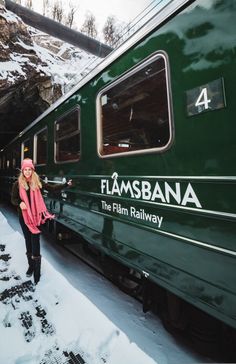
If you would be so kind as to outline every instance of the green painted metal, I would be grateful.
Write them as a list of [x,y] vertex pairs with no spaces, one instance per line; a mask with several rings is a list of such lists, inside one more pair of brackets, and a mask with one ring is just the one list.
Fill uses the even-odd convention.
[[[92,244],[127,265],[136,269],[154,281],[217,318],[236,328],[236,294],[235,271],[236,249],[236,167],[235,158],[236,152],[235,95],[236,73],[236,27],[235,23],[236,5],[235,0],[198,0],[190,2],[182,9],[158,26],[114,61],[29,130],[27,135],[32,135],[47,124],[50,137],[48,147],[48,162],[46,167],[38,167],[38,172],[51,180],[66,177],[74,179],[74,187],[59,196],[47,195],[47,204],[61,222],[79,233]],[[156,152],[129,156],[102,158],[97,155],[96,97],[102,89],[151,55],[160,51],[167,55],[170,83],[174,133],[172,145],[169,149],[161,153]],[[54,164],[53,121],[76,105],[81,105],[81,158],[79,162]],[[225,94],[224,106],[189,116],[187,110],[187,92],[198,88],[203,89],[216,80],[222,80],[222,89]],[[136,193],[128,184],[136,183]],[[215,97],[214,90],[207,97]],[[12,181],[4,179],[9,187]],[[114,178],[114,171],[119,175]],[[121,188],[122,183],[127,189]]]

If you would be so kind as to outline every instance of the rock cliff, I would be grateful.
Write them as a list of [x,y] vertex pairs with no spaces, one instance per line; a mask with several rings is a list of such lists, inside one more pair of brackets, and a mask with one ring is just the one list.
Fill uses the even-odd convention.
[[[62,95],[64,92],[69,90],[84,72],[84,68],[88,63],[94,66],[94,62],[96,63],[97,57],[38,31],[29,27],[16,15],[8,10],[0,3],[0,149],[4,146]],[[71,84],[68,83],[72,80]]]
[[22,22],[20,18],[7,11],[4,6],[0,6],[0,102],[0,145],[1,147],[14,137],[20,131],[42,112],[52,103],[62,95],[61,86],[53,83],[51,75],[47,73],[44,63],[35,52],[33,42],[27,26]]

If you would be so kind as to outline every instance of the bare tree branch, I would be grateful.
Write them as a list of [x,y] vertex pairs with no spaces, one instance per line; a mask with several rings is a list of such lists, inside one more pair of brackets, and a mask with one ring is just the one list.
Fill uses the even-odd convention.
[[82,26],[81,31],[83,33],[90,37],[95,38],[97,37],[97,31],[95,21],[95,16],[90,12],[89,11],[86,15],[85,20]]

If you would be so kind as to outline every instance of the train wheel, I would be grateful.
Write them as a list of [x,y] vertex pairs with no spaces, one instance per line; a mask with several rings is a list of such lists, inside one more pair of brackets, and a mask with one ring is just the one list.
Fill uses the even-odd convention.
[[220,321],[219,321],[200,310],[192,306],[191,305],[189,312],[189,324],[188,331],[195,348],[202,354],[217,358],[220,356],[221,338],[221,325]]
[[105,276],[108,278],[124,292],[132,296],[136,297],[138,292],[140,291],[140,287],[141,277],[139,273],[134,270],[123,265],[118,262],[112,258],[107,256],[103,256],[102,261],[102,268]]

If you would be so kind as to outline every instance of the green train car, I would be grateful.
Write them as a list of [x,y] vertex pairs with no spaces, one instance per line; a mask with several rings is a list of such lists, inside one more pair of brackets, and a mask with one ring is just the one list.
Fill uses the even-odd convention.
[[[52,183],[60,183],[69,178],[73,179],[73,187],[55,195],[45,194],[46,202],[60,224],[80,234],[97,253],[97,257],[117,280],[132,281],[135,288],[142,285],[145,309],[152,303],[165,307],[170,321],[175,327],[191,327],[196,335],[204,336],[206,332],[199,333],[198,326],[205,321],[205,314],[217,319],[223,332],[227,326],[232,331],[235,342],[236,314],[236,171],[236,125],[235,121],[236,109],[235,93],[236,77],[236,0],[231,0],[166,1],[161,11],[101,63],[72,90],[55,103],[5,147],[0,156],[1,192],[8,195],[22,159],[26,157],[33,158],[39,174]],[[208,324],[208,334],[213,331],[214,325]]]

